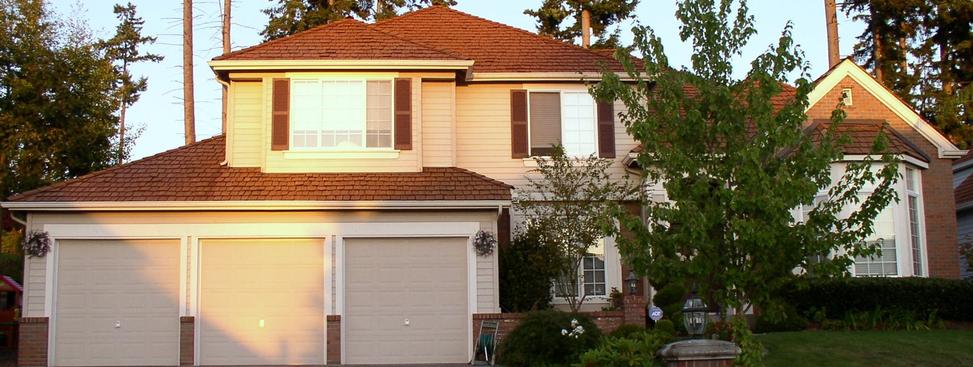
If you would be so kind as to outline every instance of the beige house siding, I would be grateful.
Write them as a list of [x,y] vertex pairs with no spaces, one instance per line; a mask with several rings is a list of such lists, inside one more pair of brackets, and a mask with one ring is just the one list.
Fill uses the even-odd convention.
[[[481,229],[495,232],[497,215],[495,210],[477,211],[318,211],[296,212],[142,212],[116,213],[30,213],[30,228],[44,231],[44,226],[50,224],[82,224],[91,226],[121,224],[127,225],[150,224],[212,224],[216,226],[223,224],[333,223],[411,223],[434,222],[476,222]],[[25,282],[24,317],[45,317],[47,264],[49,256],[39,258],[26,258],[27,269]],[[475,266],[476,276],[476,312],[498,312],[499,302],[497,288],[496,254],[489,256],[476,258]]]
[[425,167],[450,167],[455,166],[455,125],[454,120],[455,105],[454,101],[455,87],[455,81],[422,81],[422,101],[421,105],[423,118],[422,123],[422,162]]
[[263,118],[263,90],[261,81],[236,81],[232,83],[230,98],[230,110],[228,119],[234,123],[228,125],[228,148],[227,146],[229,165],[236,167],[261,167],[262,154],[261,143],[264,139]]

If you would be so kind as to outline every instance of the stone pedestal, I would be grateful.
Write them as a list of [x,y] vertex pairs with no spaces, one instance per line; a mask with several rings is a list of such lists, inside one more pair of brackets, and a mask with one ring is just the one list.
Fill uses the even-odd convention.
[[719,340],[701,339],[680,341],[668,344],[659,350],[658,354],[664,362],[666,367],[732,367],[735,359],[741,352],[740,348],[731,342]]
[[638,295],[626,295],[623,300],[624,323],[642,326],[646,326],[646,319],[647,305],[643,297]]

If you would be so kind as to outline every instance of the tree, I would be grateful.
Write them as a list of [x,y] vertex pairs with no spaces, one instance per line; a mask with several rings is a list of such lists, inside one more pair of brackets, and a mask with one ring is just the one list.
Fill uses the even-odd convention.
[[136,6],[129,3],[124,6],[116,4],[113,10],[120,22],[116,28],[116,33],[112,38],[98,42],[98,46],[113,63],[117,74],[117,99],[119,107],[119,124],[117,164],[123,163],[127,150],[125,136],[126,130],[125,125],[126,109],[138,101],[140,94],[147,89],[147,77],[141,77],[135,81],[129,70],[129,65],[139,62],[158,62],[163,60],[162,56],[150,53],[142,53],[139,49],[142,45],[155,43],[156,37],[142,36],[141,32],[144,21],[136,15]]
[[456,0],[277,0],[277,4],[262,11],[271,18],[267,25],[261,33],[266,41],[286,36],[334,21],[352,17],[362,20],[383,20],[396,16],[402,11],[409,11],[428,6],[451,6],[456,5]]
[[[223,10],[221,22],[222,30],[221,34],[222,44],[222,51],[224,55],[231,52],[231,8],[232,10],[231,0],[223,0]],[[228,107],[228,85],[222,85],[221,92],[222,97],[221,110],[221,133],[226,134],[228,119],[227,111]]]
[[109,59],[104,56],[83,24],[67,22],[53,18],[43,1],[25,0],[0,0],[0,111],[0,191],[0,197],[46,185],[53,182],[89,173],[106,167],[111,163],[114,149],[111,140],[117,133],[117,75]]
[[[676,17],[681,21],[680,38],[692,47],[691,67],[676,69],[670,66],[661,41],[650,28],[634,27],[635,45],[645,65],[637,70],[627,52],[615,52],[636,84],[624,83],[615,73],[605,72],[593,91],[601,100],[619,98],[628,109],[620,116],[629,133],[645,148],[636,159],[644,169],[647,182],[664,188],[668,201],[643,201],[646,221],[619,213],[620,221],[634,236],[617,240],[621,255],[638,272],[664,284],[678,279],[696,287],[708,304],[721,311],[729,309],[742,316],[750,305],[771,306],[771,295],[794,278],[794,269],[801,268],[825,276],[845,273],[855,257],[875,255],[877,247],[864,241],[873,231],[874,217],[896,197],[892,185],[898,176],[894,156],[886,154],[887,137],[876,140],[874,150],[882,159],[848,163],[844,174],[833,183],[831,165],[843,156],[841,147],[847,140],[835,131],[845,115],[839,106],[833,113],[830,126],[818,135],[805,132],[807,97],[812,88],[806,60],[792,40],[792,24],[787,24],[777,43],[751,62],[751,69],[744,79],[733,78],[733,61],[756,31],[745,1],[688,0],[679,3]],[[770,100],[780,94],[792,73],[799,73],[794,92],[795,96],[777,109]],[[807,221],[795,221],[792,212],[803,205],[813,207]],[[829,254],[829,261],[817,263],[809,259],[816,254]],[[828,200],[814,203],[817,192],[828,191]],[[863,195],[865,186],[873,193]]]
[[183,50],[182,54],[183,58],[183,96],[184,118],[184,140],[186,145],[196,142],[195,125],[194,77],[193,68],[193,21],[192,0],[183,0]]
[[635,193],[626,181],[611,177],[609,170],[614,162],[609,159],[601,159],[593,155],[588,157],[568,157],[562,146],[554,146],[550,157],[535,157],[536,167],[527,177],[528,183],[517,190],[517,197],[513,206],[524,216],[524,231],[538,240],[554,247],[556,253],[550,260],[558,276],[553,282],[556,296],[563,298],[574,312],[578,312],[586,298],[586,294],[579,294],[582,261],[598,241],[612,233],[614,225],[613,213],[618,201],[629,198]]
[[[591,47],[596,48],[613,48],[618,46],[617,32],[609,32],[608,29],[613,25],[617,24],[630,17],[638,4],[640,0],[545,0],[539,8],[525,10],[524,14],[529,15],[536,18],[538,33],[550,36],[556,39],[573,43],[580,37],[584,40],[586,31],[582,25],[586,11],[588,17],[593,20],[591,24],[592,34],[599,38]],[[562,24],[569,18],[573,18],[573,23],[566,26]],[[588,47],[584,42],[581,46]]]

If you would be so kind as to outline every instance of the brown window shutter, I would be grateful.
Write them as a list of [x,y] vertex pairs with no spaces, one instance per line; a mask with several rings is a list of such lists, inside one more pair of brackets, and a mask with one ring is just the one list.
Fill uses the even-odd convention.
[[398,150],[412,150],[411,134],[412,120],[412,80],[408,78],[396,78],[394,86],[394,96],[395,100],[394,105],[395,112],[394,129],[394,148]]
[[272,120],[271,143],[271,149],[275,151],[285,150],[289,149],[289,79],[285,78],[274,78],[272,84]]
[[527,90],[511,90],[511,146],[512,158],[524,158],[528,156],[528,135]]
[[597,114],[598,128],[597,133],[599,157],[604,158],[616,158],[615,145],[614,118],[615,118],[613,102],[597,102]]

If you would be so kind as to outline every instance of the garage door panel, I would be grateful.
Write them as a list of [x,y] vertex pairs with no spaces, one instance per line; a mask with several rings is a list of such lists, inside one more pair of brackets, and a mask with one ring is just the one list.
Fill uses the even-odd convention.
[[[467,350],[468,335],[467,240],[459,238],[430,238],[408,239],[383,238],[379,239],[347,239],[345,243],[345,313],[343,317],[347,364],[412,363],[462,363],[468,361]],[[405,326],[405,319],[409,319],[409,326]]]
[[54,361],[58,365],[173,365],[178,363],[179,347],[179,242],[175,240],[74,240],[58,242],[58,278],[55,313],[55,338]]
[[321,364],[324,360],[324,258],[323,239],[281,239],[277,240],[209,240],[202,243],[200,290],[200,356],[202,364]]

